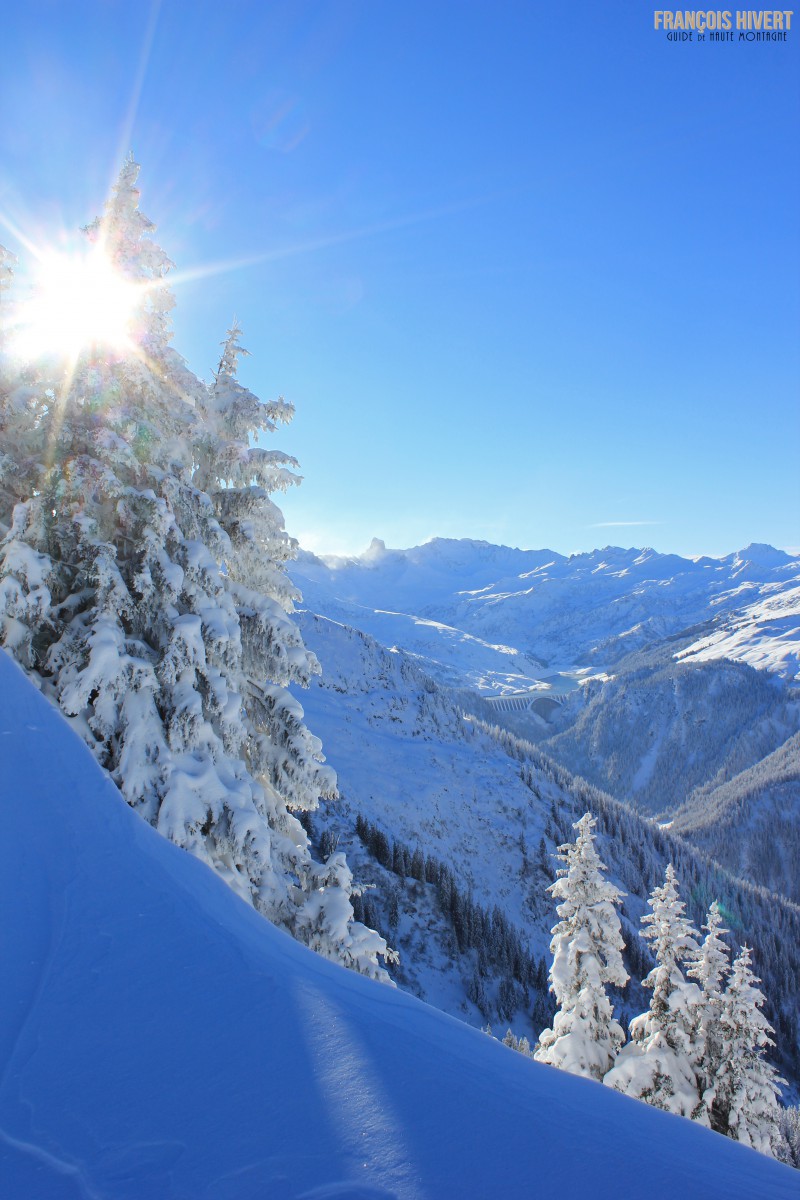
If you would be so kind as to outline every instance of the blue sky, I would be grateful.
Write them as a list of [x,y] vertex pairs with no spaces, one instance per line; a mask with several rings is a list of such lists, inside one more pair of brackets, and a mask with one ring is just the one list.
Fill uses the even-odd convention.
[[[614,0],[575,0],[570,6],[471,0],[218,3],[207,0],[162,0],[162,4],[29,0],[4,12],[0,108],[0,216],[40,242],[92,219],[129,148],[141,164],[142,209],[158,224],[157,239],[189,279],[176,287],[175,344],[198,374],[208,375],[228,323],[238,315],[251,354],[240,374],[256,393],[294,400],[298,415],[275,443],[300,459],[305,482],[282,502],[290,532],[318,551],[357,552],[375,535],[403,547],[439,534],[572,552],[610,543],[719,555],[755,540],[800,547],[800,119],[800,19],[785,44],[674,44],[653,29],[653,7]],[[23,254],[7,224],[0,240]]]

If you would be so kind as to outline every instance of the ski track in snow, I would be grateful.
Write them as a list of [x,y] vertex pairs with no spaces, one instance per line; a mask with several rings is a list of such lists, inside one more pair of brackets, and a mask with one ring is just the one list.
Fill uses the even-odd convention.
[[[343,1146],[347,1147],[352,1158],[355,1174],[361,1170],[371,1173],[369,1163],[364,1161],[363,1148],[368,1137],[372,1144],[372,1154],[379,1159],[386,1181],[398,1179],[403,1196],[411,1200],[424,1200],[413,1170],[413,1148],[409,1145],[400,1119],[393,1106],[391,1095],[371,1067],[369,1054],[360,1039],[354,1022],[320,993],[301,987],[295,992],[298,1005],[305,1018],[305,1032],[316,1068],[316,1079]],[[397,1200],[398,1192],[374,1193],[389,1200]],[[341,1095],[347,1095],[347,1105],[341,1103]]]
[[86,1176],[82,1167],[62,1160],[39,1145],[15,1138],[0,1126],[0,1140],[7,1146],[46,1168],[54,1174],[72,1182],[78,1190],[77,1194],[84,1200],[105,1200],[105,1195],[95,1190]]

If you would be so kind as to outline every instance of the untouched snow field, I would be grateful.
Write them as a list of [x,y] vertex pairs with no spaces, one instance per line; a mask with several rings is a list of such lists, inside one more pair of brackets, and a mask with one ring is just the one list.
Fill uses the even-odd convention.
[[677,656],[680,660],[711,661],[721,658],[743,661],[756,668],[775,671],[790,680],[800,681],[800,587],[792,587],[773,595],[767,594],[754,604],[747,606],[732,616],[722,628],[692,644]]
[[0,651],[0,792],[4,852],[0,885],[2,990],[0,1004],[0,1195],[6,1200],[509,1200],[526,1197],[769,1200],[798,1196],[798,1173],[689,1123],[530,1061],[406,995],[349,973],[297,945],[240,901],[209,869],[164,841],[132,812],[65,722]]

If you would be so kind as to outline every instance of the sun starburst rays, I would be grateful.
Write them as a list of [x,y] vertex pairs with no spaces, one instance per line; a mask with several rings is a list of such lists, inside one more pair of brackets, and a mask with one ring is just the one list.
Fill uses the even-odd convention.
[[99,245],[81,255],[73,254],[47,253],[40,256],[36,267],[36,280],[32,296],[18,308],[12,339],[12,350],[20,357],[27,360],[46,358],[74,360],[87,348],[95,346],[119,353],[129,353],[134,347],[131,331],[131,321],[143,298],[143,287],[127,280],[115,270]]

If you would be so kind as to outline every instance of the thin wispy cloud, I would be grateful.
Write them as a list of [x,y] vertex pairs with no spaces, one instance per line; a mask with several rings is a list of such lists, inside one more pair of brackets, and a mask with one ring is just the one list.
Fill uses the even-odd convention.
[[593,523],[587,526],[587,528],[601,528],[624,527],[652,526],[663,525],[664,521],[640,520],[634,520],[632,521],[610,521]]

